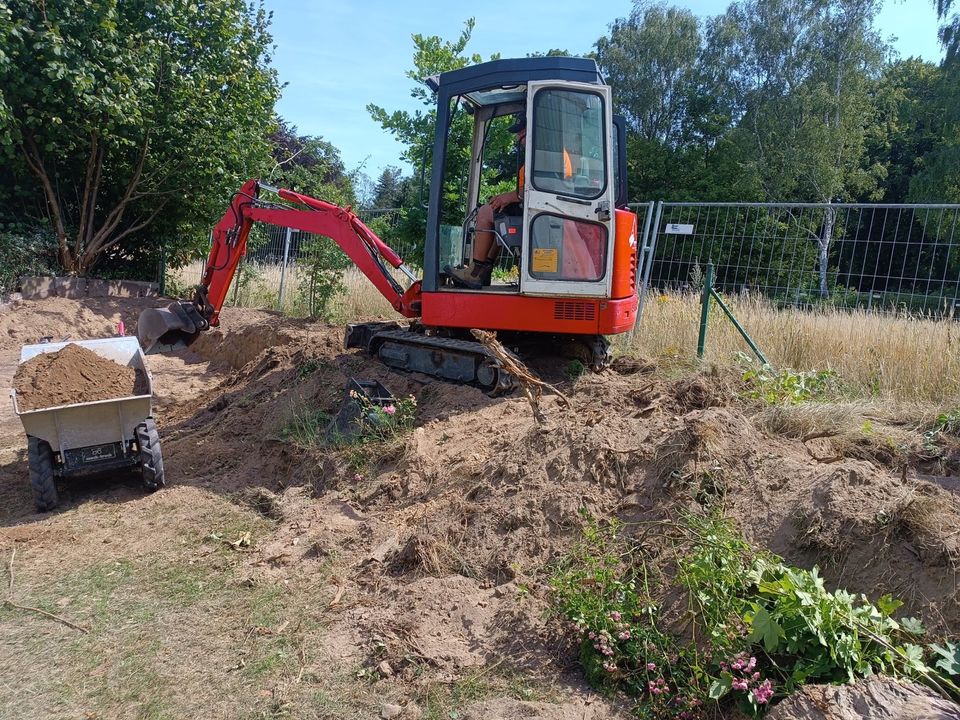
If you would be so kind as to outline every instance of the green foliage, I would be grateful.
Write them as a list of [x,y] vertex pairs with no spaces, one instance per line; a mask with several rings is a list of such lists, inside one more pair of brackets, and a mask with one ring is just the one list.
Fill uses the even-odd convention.
[[643,569],[637,567],[635,550],[620,538],[621,525],[614,522],[603,528],[591,520],[585,528],[583,541],[566,557],[553,574],[551,585],[556,611],[574,625],[580,644],[580,659],[587,679],[594,688],[612,693],[620,691],[645,700],[638,708],[640,717],[655,718],[684,717],[683,712],[692,713],[707,700],[706,672],[695,646],[683,646],[668,631],[658,603],[652,596]]
[[[662,558],[647,558],[623,536],[623,528],[615,523],[603,529],[590,521],[581,542],[556,569],[551,582],[556,611],[572,623],[581,642],[580,655],[587,679],[598,689],[624,692],[638,699],[637,715],[650,718],[709,718],[718,703],[732,701],[753,715],[760,714],[775,694],[790,694],[807,682],[846,682],[878,672],[914,678],[955,693],[958,689],[946,676],[928,667],[925,649],[913,643],[925,631],[917,619],[894,620],[893,614],[902,603],[886,595],[874,603],[842,590],[828,591],[816,568],[809,571],[787,565],[775,555],[752,549],[726,520],[690,516],[678,527],[683,537],[674,548],[677,554],[675,579],[651,583],[648,578],[661,578]],[[662,597],[675,597],[678,588],[686,594],[693,632],[675,624],[661,606]],[[939,666],[947,675],[960,668],[956,646],[928,648],[940,658]]]
[[11,225],[7,230],[0,225],[0,297],[15,290],[19,278],[23,276],[46,275],[52,274],[56,265],[56,241],[48,228]]
[[417,403],[413,395],[398,399],[393,403],[386,405],[381,405],[373,402],[365,396],[352,390],[350,396],[358,405],[360,409],[358,421],[360,431],[356,442],[361,443],[386,441],[412,428],[415,419]]
[[[464,29],[456,41],[446,41],[438,36],[413,35],[414,47],[413,67],[405,75],[416,83],[409,95],[424,106],[425,110],[391,112],[373,103],[366,106],[372,118],[397,139],[405,148],[402,158],[415,168],[418,175],[423,169],[428,185],[432,170],[432,153],[435,135],[436,115],[434,96],[422,82],[426,77],[483,62],[479,54],[466,55],[466,51],[475,23],[471,17],[464,23]],[[443,223],[458,225],[462,223],[467,211],[463,189],[465,185],[464,173],[469,166],[473,120],[465,113],[457,111],[450,126],[447,143],[447,165],[445,169],[440,211]],[[409,246],[422,246],[425,230],[426,213],[409,203],[406,212],[396,234]],[[498,55],[494,55],[489,59],[497,59]]]
[[265,10],[248,7],[244,0],[226,0],[125,3],[103,0],[78,3],[68,0],[7,0],[0,11],[17,19],[15,23],[0,22],[4,35],[0,60],[0,150],[7,170],[0,174],[0,197],[6,198],[2,212],[9,215],[46,214],[57,238],[61,264],[67,270],[85,272],[95,265],[103,253],[113,250],[120,257],[148,257],[143,248],[157,248],[163,238],[170,258],[192,251],[242,180],[264,170],[269,150],[265,138],[273,123],[273,105],[280,91],[274,72],[267,66],[271,44]]
[[284,440],[292,443],[302,448],[310,448],[322,446],[324,439],[324,432],[331,419],[330,415],[325,412],[303,405],[296,408],[287,424],[280,431],[280,437]]
[[332,301],[344,290],[343,281],[344,271],[351,266],[350,260],[330,238],[315,236],[303,243],[300,248],[301,258],[296,267],[299,274],[298,303],[299,308],[306,316],[328,318]]
[[837,374],[832,370],[809,371],[795,371],[788,369],[774,370],[768,365],[761,365],[741,352],[738,359],[746,368],[742,374],[742,380],[749,386],[745,394],[749,398],[760,400],[770,405],[783,404],[795,404],[823,398],[836,390],[838,381]]
[[320,137],[298,135],[296,127],[290,125],[281,118],[277,118],[277,129],[270,135],[271,155],[274,162],[273,170],[266,176],[269,182],[301,193],[343,206],[356,203],[352,178],[346,173],[338,150],[330,143]]
[[924,433],[924,441],[929,446],[934,446],[943,435],[951,435],[956,437],[960,437],[960,408],[954,410],[939,414],[935,420],[933,426]]

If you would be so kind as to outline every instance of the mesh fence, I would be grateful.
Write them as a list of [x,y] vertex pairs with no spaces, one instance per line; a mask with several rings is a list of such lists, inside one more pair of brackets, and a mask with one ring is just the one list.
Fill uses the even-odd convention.
[[[247,244],[247,253],[239,266],[226,298],[226,305],[275,309],[294,315],[314,315],[325,300],[326,277],[325,271],[331,269],[347,270],[352,264],[330,238],[278,226],[257,224],[251,228]],[[376,232],[381,233],[395,228],[402,218],[402,208],[386,208],[358,211],[358,217]],[[202,276],[205,263],[198,261],[183,268],[170,272],[169,276],[180,286],[196,284]],[[413,248],[395,248],[403,258]]]
[[951,317],[960,307],[960,205],[801,204],[705,203],[658,203],[652,227],[644,239],[647,260],[643,271],[645,287],[665,291],[699,291],[707,263],[715,263],[715,287],[723,292],[764,296],[780,307],[841,307]]

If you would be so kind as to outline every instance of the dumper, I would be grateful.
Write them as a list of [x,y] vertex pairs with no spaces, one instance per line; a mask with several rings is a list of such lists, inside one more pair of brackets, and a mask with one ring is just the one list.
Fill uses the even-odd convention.
[[[117,337],[72,342],[117,363],[141,371],[146,380],[145,393],[112,399],[61,405],[24,411],[20,410],[15,389],[11,391],[14,412],[19,416],[27,436],[30,478],[36,509],[48,512],[58,504],[56,480],[97,473],[114,472],[130,468],[139,469],[146,489],[152,492],[165,484],[160,442],[152,407],[152,379],[139,343],[135,337]],[[58,351],[71,342],[28,344],[21,349],[20,364],[40,354]]]

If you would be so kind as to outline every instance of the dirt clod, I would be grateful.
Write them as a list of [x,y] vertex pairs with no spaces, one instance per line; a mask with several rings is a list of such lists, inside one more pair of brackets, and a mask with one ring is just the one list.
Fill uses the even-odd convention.
[[18,404],[21,412],[62,405],[105,400],[146,393],[145,379],[139,371],[119,364],[101,356],[87,348],[71,343],[58,351],[40,354],[20,365],[14,378]]

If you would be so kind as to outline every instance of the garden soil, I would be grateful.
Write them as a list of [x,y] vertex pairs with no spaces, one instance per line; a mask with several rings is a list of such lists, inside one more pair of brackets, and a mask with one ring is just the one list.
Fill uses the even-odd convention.
[[[684,512],[720,511],[736,523],[748,540],[802,566],[819,565],[828,584],[875,597],[892,592],[933,630],[955,635],[960,629],[956,571],[960,562],[960,504],[955,492],[929,480],[933,471],[919,459],[884,452],[882,440],[847,457],[765,431],[738,396],[737,378],[708,372],[675,377],[646,361],[621,360],[602,373],[566,378],[565,363],[538,363],[533,368],[568,396],[569,408],[548,394],[540,404],[547,421],[538,423],[524,397],[496,397],[415,374],[399,374],[342,345],[343,329],[252,310],[226,309],[221,327],[204,334],[187,352],[151,358],[168,486],[160,495],[196,505],[199,496],[222,496],[270,521],[270,529],[243,551],[242,572],[246,582],[293,588],[305,578],[328,577],[324,641],[304,652],[307,672],[349,667],[371,672],[384,696],[396,698],[406,717],[418,717],[418,687],[510,670],[550,682],[550,698],[483,697],[459,713],[461,717],[609,718],[630,716],[617,701],[597,697],[583,687],[576,668],[576,638],[549,614],[548,570],[577,541],[588,518],[620,518],[652,552],[666,553],[667,534],[658,530]],[[288,432],[292,420],[337,414],[348,378],[380,381],[395,395],[416,397],[416,426],[410,434],[372,452],[300,447]],[[99,333],[122,318],[131,330],[143,299],[113,300],[107,304],[55,299],[23,304],[0,318],[0,372],[11,378],[19,343],[44,334]],[[7,541],[32,539],[26,468],[16,461],[25,442],[0,410],[0,515]],[[46,543],[64,564],[113,547],[74,533],[75,543]],[[131,489],[99,489],[106,501],[130,500]],[[64,504],[89,502],[91,496],[66,492]],[[385,661],[391,672],[376,674]]]
[[85,347],[72,343],[57,351],[38,355],[19,365],[13,382],[17,395],[18,406],[22,412],[62,405],[107,400],[143,394],[147,392],[146,378],[140,370],[119,364]]

